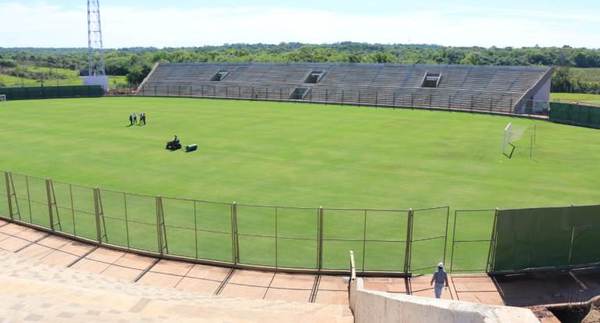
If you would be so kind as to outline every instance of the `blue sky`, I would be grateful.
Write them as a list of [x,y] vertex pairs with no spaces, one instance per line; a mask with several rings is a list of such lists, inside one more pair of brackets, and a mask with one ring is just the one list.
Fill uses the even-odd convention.
[[[168,1],[101,0],[105,47],[154,46],[158,47],[216,45],[227,43],[271,43],[288,42],[327,43],[345,41],[388,43],[423,43],[456,46],[557,46],[568,45],[578,47],[600,48],[600,1],[584,0],[561,1],[537,0],[522,1],[506,0],[489,2],[468,0],[452,1],[431,0],[427,1],[404,0],[364,1],[345,0],[315,1],[264,0],[246,1],[233,0],[205,1],[178,0]],[[86,43],[85,1],[50,0],[0,0],[0,47],[30,46],[35,47],[85,47]]]

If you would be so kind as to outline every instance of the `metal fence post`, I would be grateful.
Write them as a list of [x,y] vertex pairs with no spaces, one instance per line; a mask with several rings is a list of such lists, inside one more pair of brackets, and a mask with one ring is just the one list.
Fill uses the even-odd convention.
[[404,272],[405,274],[409,274],[411,269],[410,266],[411,260],[412,244],[413,224],[414,212],[412,208],[408,210],[407,227],[407,234],[405,252],[405,257]]
[[54,218],[53,214],[52,203],[51,184],[49,178],[45,180],[46,187],[48,212],[49,216],[49,221],[50,229],[55,232],[54,223]]
[[239,239],[238,235],[237,216],[237,203],[233,202],[231,206],[231,222],[232,244],[232,259],[234,264],[238,264],[239,262]]
[[156,215],[156,219],[157,241],[157,245],[159,253],[162,256],[164,253],[164,243],[163,239],[164,231],[164,221],[162,199],[160,196],[155,197]]
[[123,193],[124,212],[125,224],[126,233],[127,243],[127,248],[130,249],[130,237],[129,233],[128,216],[127,198],[127,194],[125,193]]
[[278,209],[279,208],[275,207],[274,224],[274,228],[275,232],[274,236],[275,248],[275,268],[278,268]]
[[197,220],[197,203],[194,199],[193,203],[194,215],[194,226],[195,244],[195,254],[197,260],[198,258],[198,239]]
[[100,213],[101,213],[100,209],[99,194],[99,188],[94,188],[93,191],[94,202],[95,216],[96,231],[97,235],[97,240],[99,244],[102,244],[102,238],[100,218]]
[[363,273],[365,270],[366,248],[366,244],[367,220],[367,211],[365,208],[364,213],[363,233],[362,260],[362,264],[361,268]]
[[69,184],[69,195],[70,199],[71,211],[73,227],[73,235],[76,236],[76,229],[75,210],[73,196],[72,184]]
[[448,205],[447,209],[446,220],[446,224],[444,242],[444,249],[443,262],[446,263],[447,248],[448,234],[449,222],[450,212],[450,208]]
[[318,237],[317,244],[317,269],[320,271],[323,267],[323,219],[324,211],[322,206],[318,208],[317,215],[317,239]]
[[489,251],[488,252],[487,266],[486,271],[488,273],[494,270],[495,270],[495,255],[496,249],[497,229],[497,225],[499,209],[497,208],[496,207],[495,211],[492,230],[491,234]]
[[458,210],[455,210],[453,227],[452,240],[452,246],[450,258],[450,272],[453,272],[453,267],[454,253],[456,241],[455,234],[456,236],[457,218]]
[[8,202],[9,216],[12,221],[13,219],[13,210],[11,192],[11,184],[10,177],[8,172],[4,172],[6,189],[6,197]]

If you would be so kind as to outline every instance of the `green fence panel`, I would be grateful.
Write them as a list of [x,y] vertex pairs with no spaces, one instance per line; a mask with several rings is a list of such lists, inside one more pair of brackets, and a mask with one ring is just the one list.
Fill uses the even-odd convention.
[[131,248],[129,233],[129,229],[126,198],[125,193],[105,190],[100,190],[100,194],[99,196],[102,203],[102,219],[104,222],[101,229],[104,230],[103,242],[109,244],[124,247]]
[[276,267],[313,269],[317,269],[318,241],[318,209],[312,208],[287,208],[277,208],[276,221],[275,225],[276,229],[276,244],[275,248],[276,256]]
[[168,247],[168,253],[171,255],[181,256],[191,258],[197,258],[196,226],[197,222],[195,219],[194,201],[190,200],[171,199],[163,198],[163,207],[165,219],[165,234]]
[[155,197],[132,194],[127,193],[126,196],[127,210],[128,214],[127,223],[129,231],[130,245],[132,249],[136,249],[144,251],[159,252],[158,243],[157,221],[156,212],[156,202]]
[[600,206],[582,206],[571,208],[571,215],[569,219],[572,231],[572,250],[569,259],[569,265],[591,264],[600,262]]
[[366,225],[366,231],[364,245],[364,261],[355,265],[363,271],[391,271],[400,272],[404,271],[405,261],[407,231],[408,229],[408,210],[391,211],[367,210]]
[[18,212],[16,219],[27,223],[34,224],[47,228],[50,228],[48,201],[47,197],[46,182],[44,179],[40,178],[17,174],[12,174],[12,179],[16,195],[14,213]]
[[600,108],[591,108],[589,109],[590,115],[589,120],[592,125],[597,125],[594,127],[599,128],[600,128]]
[[447,233],[449,217],[449,207],[442,207],[438,208],[424,209],[414,211],[411,248],[411,259],[410,268],[411,272],[419,274],[424,273],[433,272],[439,262],[445,262],[446,250]]
[[600,128],[600,107],[596,107],[565,103],[558,103],[552,102],[550,112],[550,120],[554,122],[596,128]]
[[231,204],[205,202],[195,201],[195,217],[197,230],[196,234],[197,240],[198,259],[204,259],[231,262],[233,261],[232,257],[231,208]]
[[497,227],[494,256],[491,270],[495,272],[510,271],[516,271],[535,268],[576,266],[600,262],[600,254],[597,250],[600,243],[600,235],[594,235],[592,231],[598,232],[600,228],[600,206],[584,206],[579,207],[542,208],[534,209],[504,210],[498,211]]
[[255,206],[237,205],[237,219],[239,250],[239,262],[243,264],[252,265],[276,266],[276,243],[275,230],[277,209],[278,208],[266,206]]
[[495,212],[494,208],[486,210],[456,210],[454,214],[451,249],[450,254],[450,263],[449,267],[451,272],[484,272],[487,270],[488,258],[492,236]]
[[[56,200],[56,210],[57,216],[60,222],[60,226],[56,228],[57,231],[74,236],[78,235],[75,229],[75,211],[72,190],[72,185],[59,182],[53,182],[54,193]],[[93,201],[90,196],[90,202],[94,202]]]
[[355,261],[360,265],[363,261],[363,250],[365,231],[365,214],[366,210],[332,209],[323,209],[322,255],[323,261],[322,265],[323,269],[334,270],[348,270],[348,256],[350,250],[354,251]]
[[64,98],[93,97],[100,97],[104,95],[104,91],[101,86],[84,86],[59,86],[37,87],[18,87],[0,88],[0,94],[5,94],[8,100],[28,100],[41,99]]

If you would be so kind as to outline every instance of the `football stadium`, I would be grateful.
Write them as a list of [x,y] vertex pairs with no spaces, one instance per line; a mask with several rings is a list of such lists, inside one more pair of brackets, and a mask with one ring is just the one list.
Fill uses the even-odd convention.
[[7,288],[2,314],[12,321],[80,321],[84,319],[146,321],[390,322],[581,322],[585,314],[594,315],[595,299],[600,293],[600,131],[600,109],[595,105],[552,100],[551,89],[556,69],[550,66],[495,66],[440,64],[265,62],[157,62],[138,85],[125,93],[110,91],[102,57],[98,1],[88,3],[90,45],[89,72],[82,85],[0,87],[0,247],[6,271],[0,279]]

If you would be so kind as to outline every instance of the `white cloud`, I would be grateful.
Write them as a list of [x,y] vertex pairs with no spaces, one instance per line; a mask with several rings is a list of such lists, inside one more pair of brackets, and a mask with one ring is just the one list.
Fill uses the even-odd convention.
[[[319,10],[261,7],[236,7],[180,9],[171,7],[160,10],[125,6],[106,6],[102,11],[105,47],[157,46],[164,47],[215,45],[226,43],[273,43],[286,42],[329,43],[343,41],[355,41],[376,43],[424,43],[460,46],[532,46],[537,44],[543,46],[557,46],[600,47],[600,37],[597,33],[600,18],[586,13],[572,12],[565,16],[542,12],[530,14],[525,12],[501,10],[483,15],[475,9],[449,12],[417,11],[363,15]],[[0,47],[28,46],[45,47],[86,47],[87,39],[85,8],[81,7],[66,9],[42,2],[35,5],[25,5],[14,2],[0,3]]]

